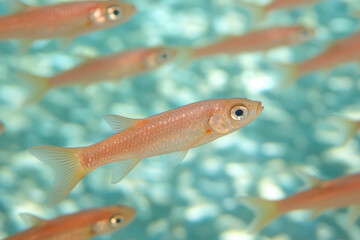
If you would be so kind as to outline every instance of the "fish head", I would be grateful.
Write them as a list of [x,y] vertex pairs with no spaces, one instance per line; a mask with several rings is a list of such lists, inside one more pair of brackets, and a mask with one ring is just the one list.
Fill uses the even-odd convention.
[[262,112],[264,108],[261,102],[257,101],[253,101],[246,98],[235,98],[231,99],[224,99],[220,101],[217,107],[210,118],[208,122],[209,128],[219,134],[227,134],[232,132],[246,125],[255,119]]
[[309,40],[314,37],[315,31],[314,29],[308,27],[302,26],[296,26],[292,28],[291,27],[291,32],[289,36],[289,40],[291,44],[300,44],[305,42]]
[[120,229],[124,227],[133,220],[136,214],[136,210],[130,207],[122,205],[116,205],[103,208],[100,215],[99,216],[98,220],[92,227],[92,229],[94,233],[94,235],[99,235],[109,233]]
[[169,62],[173,61],[176,57],[178,53],[179,52],[175,49],[167,47],[158,47],[156,48],[149,49],[149,50],[144,58],[143,62],[146,69],[149,70],[154,69]]
[[105,28],[117,25],[126,21],[132,17],[136,13],[136,9],[133,4],[120,1],[102,1],[104,2],[99,1],[94,8],[90,10],[89,18],[92,23],[99,28]]

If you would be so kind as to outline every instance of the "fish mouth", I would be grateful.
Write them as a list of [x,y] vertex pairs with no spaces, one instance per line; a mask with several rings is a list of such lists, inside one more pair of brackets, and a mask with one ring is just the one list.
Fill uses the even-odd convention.
[[258,102],[258,104],[257,108],[256,113],[261,113],[263,111],[264,107],[263,107],[261,102]]

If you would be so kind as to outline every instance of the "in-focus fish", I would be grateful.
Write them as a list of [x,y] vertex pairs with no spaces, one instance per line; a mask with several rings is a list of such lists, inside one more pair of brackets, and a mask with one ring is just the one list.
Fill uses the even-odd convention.
[[157,68],[173,60],[176,56],[177,50],[164,47],[158,47],[154,48],[143,48],[130,50],[123,52],[90,60],[70,70],[61,73],[49,78],[40,77],[21,72],[15,73],[19,78],[28,82],[30,87],[30,96],[27,102],[33,102],[42,98],[43,96],[49,89],[79,83],[86,84],[94,82],[113,79],[116,80],[126,77],[137,75]]
[[45,6],[30,6],[20,2],[19,0],[6,0],[6,2],[15,13],[10,15],[0,17],[0,40],[15,39],[23,39],[26,46],[30,46],[31,42],[37,39],[46,39],[60,37],[72,38],[76,36],[121,24],[128,20],[136,11],[135,7],[132,4],[119,1],[86,1],[63,3]]
[[50,220],[44,220],[29,214],[21,214],[21,217],[33,226],[29,229],[6,238],[6,240],[54,240],[58,239],[81,240],[89,239],[96,236],[109,233],[120,229],[124,227],[134,219],[136,213],[134,209],[130,207],[119,205],[105,207],[85,210],[77,213],[66,215]]
[[259,231],[277,217],[288,212],[296,210],[311,210],[314,218],[321,214],[325,210],[351,206],[348,217],[348,225],[352,224],[358,217],[360,213],[359,201],[360,191],[360,174],[350,175],[327,181],[324,181],[309,175],[304,174],[306,181],[313,187],[308,190],[293,195],[282,200],[272,201],[254,197],[243,197],[239,200],[245,205],[252,209],[255,213],[255,218],[252,222],[249,228],[249,232],[253,233]]
[[359,61],[360,57],[360,33],[357,33],[347,38],[342,40],[335,43],[329,48],[325,51],[319,55],[305,61],[293,64],[278,64],[278,67],[282,73],[284,77],[284,85],[288,85],[294,82],[302,76],[315,71],[322,70],[326,70],[342,64],[352,62]]
[[322,0],[274,0],[269,3],[270,4],[264,5],[260,5],[253,3],[249,2],[245,2],[242,0],[237,2],[242,7],[250,9],[255,16],[255,18],[257,21],[262,19],[266,17],[270,12],[277,10],[287,10],[295,8],[302,6],[309,6],[318,2]]
[[197,59],[210,56],[212,55],[225,53],[228,54],[236,54],[245,52],[264,51],[270,50],[277,47],[300,44],[312,38],[314,34],[314,30],[300,25],[294,25],[296,26],[281,27],[277,27],[273,28],[254,31],[240,36],[234,36],[228,37],[223,40],[201,47],[189,49],[189,53],[190,59]]
[[172,153],[168,158],[175,165],[183,159],[189,149],[199,146],[231,133],[253,121],[263,110],[261,102],[240,98],[222,99],[207,100],[191,104],[143,119],[132,119],[114,115],[107,115],[105,118],[112,128],[120,132],[104,140],[88,147],[70,148],[63,148],[51,146],[36,146],[29,149],[30,153],[54,169],[55,175],[54,185],[47,203],[51,205],[58,203],[65,197],[85,175],[102,165],[115,162],[112,182],[115,183],[121,180],[139,163],[141,159],[159,155]]

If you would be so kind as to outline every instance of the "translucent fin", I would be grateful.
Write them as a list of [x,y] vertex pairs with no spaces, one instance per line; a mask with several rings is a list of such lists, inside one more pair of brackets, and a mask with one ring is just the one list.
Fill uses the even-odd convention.
[[174,69],[178,69],[184,67],[188,65],[196,58],[195,51],[195,50],[189,47],[180,47],[176,49],[178,51],[178,55],[175,59],[171,64],[173,65]]
[[335,116],[330,117],[339,123],[343,125],[346,129],[344,132],[345,138],[344,140],[345,142],[355,137],[358,132],[360,129],[360,121],[355,121],[341,117]]
[[23,221],[30,226],[31,226],[31,227],[40,225],[46,221],[46,220],[40,218],[31,214],[25,213],[21,213],[19,214]]
[[300,76],[300,74],[296,64],[284,64],[276,63],[275,66],[281,74],[282,76],[282,82],[280,85],[281,88],[285,88],[290,86],[291,84],[295,83]]
[[263,228],[269,223],[277,217],[278,217],[280,213],[276,201],[272,201],[266,200],[260,198],[252,197],[243,197],[238,200],[251,209],[255,212],[255,218],[251,224],[248,230],[249,233],[255,233],[259,231]]
[[325,181],[309,174],[302,171],[299,171],[299,174],[303,180],[307,185],[310,188],[314,187],[319,186],[325,182]]
[[172,168],[178,165],[185,157],[188,151],[189,150],[183,150],[185,151],[180,151],[171,153],[164,155],[164,159],[165,157],[168,163],[168,166]]
[[113,168],[112,183],[114,184],[119,182],[139,163],[140,159],[129,159],[127,160],[121,161],[113,163]]
[[64,37],[58,38],[58,43],[61,50],[65,50],[70,44],[74,39],[74,36],[68,36]]
[[325,210],[323,209],[314,209],[310,211],[310,219],[315,219],[319,217]]
[[34,8],[34,6],[31,6],[24,3],[19,0],[5,0],[6,4],[6,5],[12,13],[14,13],[28,10],[32,8]]
[[37,76],[27,73],[18,71],[14,73],[15,76],[27,84],[30,93],[26,103],[25,102],[26,105],[37,102],[38,101],[43,97],[49,88],[50,86],[49,79],[44,77]]
[[349,226],[353,225],[358,218],[359,218],[360,214],[360,205],[353,205],[355,206],[350,206],[348,210],[347,217],[347,226]]
[[33,44],[34,40],[35,39],[22,39],[17,41],[19,42],[19,47],[17,51],[17,54],[24,54],[30,49],[32,44]]
[[122,131],[130,128],[137,124],[137,123],[142,120],[138,119],[134,119],[128,118],[122,116],[114,115],[105,115],[104,118],[106,122],[110,125],[110,127],[116,131]]
[[55,172],[54,184],[47,201],[47,205],[54,206],[67,196],[68,194],[76,185],[88,172],[81,165],[78,159],[77,155],[81,148],[63,148],[51,146],[36,146],[30,148],[29,151],[32,155],[36,157],[41,161],[50,166]]
[[263,21],[267,15],[267,11],[265,7],[254,3],[239,1],[238,5],[239,5],[249,11],[253,16],[254,23],[257,24],[261,21]]

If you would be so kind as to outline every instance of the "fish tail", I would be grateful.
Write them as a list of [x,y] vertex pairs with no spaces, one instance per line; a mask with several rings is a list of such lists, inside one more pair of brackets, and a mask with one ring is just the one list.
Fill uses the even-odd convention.
[[67,196],[68,194],[77,184],[88,172],[87,170],[82,167],[79,161],[78,154],[81,148],[64,148],[52,146],[34,146],[29,149],[30,153],[44,163],[48,165],[55,171],[55,175],[53,187],[51,191],[47,200],[46,204],[50,206],[54,206]]
[[281,75],[282,79],[283,79],[281,84],[280,85],[281,88],[285,88],[290,86],[291,85],[296,82],[296,80],[300,77],[300,73],[296,64],[284,64],[276,63],[275,66],[277,68]]
[[239,5],[247,10],[252,13],[254,21],[256,24],[261,21],[264,20],[267,15],[268,12],[266,8],[265,7],[258,4],[253,3],[249,2],[245,2],[241,1],[240,3],[239,1]]
[[260,198],[252,197],[243,197],[239,199],[243,204],[255,212],[255,218],[251,224],[248,230],[249,233],[255,233],[259,231],[263,228],[270,222],[279,216],[280,212],[277,205],[277,201],[273,201],[265,200]]
[[43,77],[38,76],[23,72],[16,72],[15,75],[21,80],[27,84],[29,88],[29,95],[27,99],[26,100],[26,104],[29,104],[34,103],[40,100],[46,93],[50,87],[50,83],[49,78]]

